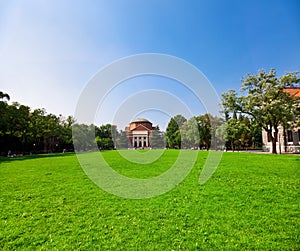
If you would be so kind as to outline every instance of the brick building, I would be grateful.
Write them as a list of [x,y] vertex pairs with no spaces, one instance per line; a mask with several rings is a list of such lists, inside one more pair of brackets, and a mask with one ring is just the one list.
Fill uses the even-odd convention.
[[[280,125],[279,129],[276,147],[277,148],[277,152],[281,153],[288,152],[300,152],[300,129],[299,127],[290,129],[286,129],[281,126]],[[267,132],[264,129],[262,133],[263,141],[264,151],[267,151],[272,152],[272,144],[271,140],[268,136]],[[289,93],[293,97],[300,97],[300,88],[286,88],[288,89],[284,89],[284,91]]]
[[151,147],[151,137],[150,139],[153,130],[157,129],[157,127],[156,126],[152,126],[152,123],[146,119],[142,118],[137,118],[128,125],[130,126],[126,126],[125,129],[126,134],[129,141],[129,146],[133,148],[146,148]]

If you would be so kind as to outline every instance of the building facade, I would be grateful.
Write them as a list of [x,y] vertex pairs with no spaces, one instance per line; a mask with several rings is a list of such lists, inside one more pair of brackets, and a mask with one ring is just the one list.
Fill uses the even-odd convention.
[[[278,153],[287,153],[289,152],[300,153],[300,128],[296,128],[287,130],[285,129],[281,126],[280,128],[279,126],[278,136],[276,142],[276,149]],[[272,143],[270,138],[265,130],[264,129],[262,134],[263,140],[263,150],[268,152],[272,152]]]
[[127,126],[125,127],[125,131],[129,142],[129,146],[132,148],[150,148],[151,146],[151,139],[152,131],[158,128],[156,126],[152,126],[152,123],[146,119],[142,118],[138,118],[133,121]]
[[[296,153],[300,153],[300,128],[298,127],[290,129],[286,129],[281,126],[280,125],[278,133],[278,136],[276,140],[276,144],[277,152],[280,153],[291,152]],[[268,152],[272,152],[272,143],[270,138],[265,130],[264,129],[262,133],[263,141],[263,150]],[[288,88],[283,91],[290,93],[291,96],[296,98],[300,96],[300,88]]]

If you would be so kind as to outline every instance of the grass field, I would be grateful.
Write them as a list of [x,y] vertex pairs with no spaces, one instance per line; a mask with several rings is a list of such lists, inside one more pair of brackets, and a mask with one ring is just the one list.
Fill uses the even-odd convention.
[[[12,159],[2,158],[0,164],[0,249],[7,250],[19,249],[24,250],[300,250],[300,198],[299,194],[300,182],[300,156],[276,155],[263,155],[247,153],[224,153],[223,158],[217,170],[209,181],[201,186],[197,182],[208,152],[199,152],[197,161],[192,171],[184,181],[171,191],[160,196],[149,199],[134,200],[121,198],[104,192],[89,180],[81,168],[74,154],[35,156]],[[137,165],[127,162],[114,151],[103,152],[104,157],[118,172],[131,177],[152,177],[166,170],[166,165],[171,164],[179,153],[175,150],[167,150],[156,164]],[[86,153],[92,155],[99,153]]]

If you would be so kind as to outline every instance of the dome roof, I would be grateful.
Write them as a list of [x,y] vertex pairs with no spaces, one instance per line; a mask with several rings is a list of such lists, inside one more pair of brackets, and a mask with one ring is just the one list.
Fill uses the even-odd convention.
[[145,122],[152,123],[146,119],[142,118],[136,118],[136,119],[132,121],[132,123],[137,122]]

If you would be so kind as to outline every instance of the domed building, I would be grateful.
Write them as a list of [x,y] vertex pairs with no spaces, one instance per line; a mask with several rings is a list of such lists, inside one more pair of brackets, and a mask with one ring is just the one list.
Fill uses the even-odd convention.
[[130,147],[135,148],[146,148],[151,147],[151,142],[150,138],[153,130],[157,129],[157,126],[152,126],[152,123],[146,119],[142,118],[138,118],[133,121],[127,126],[125,127],[125,131],[128,138]]

